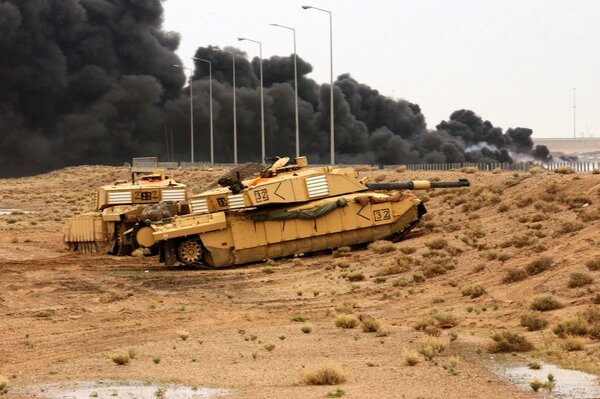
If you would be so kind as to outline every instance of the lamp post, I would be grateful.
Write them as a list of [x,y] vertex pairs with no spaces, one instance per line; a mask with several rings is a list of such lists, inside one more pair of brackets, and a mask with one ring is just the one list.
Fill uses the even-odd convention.
[[193,120],[194,122],[193,113],[193,86],[192,81],[193,73],[192,69],[189,68],[182,65],[173,65],[173,67],[181,68],[190,72],[189,82],[190,90],[190,131],[191,159],[191,163],[194,164],[194,129]]
[[272,26],[278,27],[290,30],[293,32],[294,57],[294,76],[295,98],[295,113],[296,133],[295,137],[296,153],[296,157],[300,157],[299,132],[299,127],[298,104],[298,91],[297,68],[297,63],[296,40],[296,33],[295,29],[290,27],[278,24],[269,24]]
[[213,132],[213,109],[212,102],[213,104],[212,87],[212,61],[201,58],[196,57],[192,57],[193,60],[195,60],[208,63],[209,67],[209,102],[210,124],[210,160],[211,164],[214,164],[214,144],[213,137],[214,139]]
[[247,38],[241,37],[237,39],[240,41],[248,41],[260,44],[259,45],[259,59],[260,81],[260,88],[261,122],[261,164],[265,164],[265,137],[264,114],[264,105],[263,82],[263,78],[262,55],[262,42]]
[[232,79],[233,101],[233,135],[234,157],[234,164],[238,164],[237,147],[237,127],[236,104],[236,68],[235,59],[236,55],[234,51],[223,50],[224,52],[232,55]]
[[302,8],[305,10],[312,9],[327,13],[329,14],[330,30],[330,125],[331,123],[330,131],[330,147],[331,152],[330,156],[332,165],[335,164],[335,158],[334,135],[334,118],[333,79],[333,60],[332,37],[332,12],[328,10],[323,9],[307,5],[303,5]]

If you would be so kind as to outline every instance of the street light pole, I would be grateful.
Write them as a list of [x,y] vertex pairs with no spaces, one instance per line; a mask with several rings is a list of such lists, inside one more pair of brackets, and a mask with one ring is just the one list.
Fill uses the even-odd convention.
[[190,71],[189,83],[190,87],[190,134],[191,156],[191,163],[194,164],[194,128],[193,121],[194,123],[193,112],[193,80],[192,82],[193,75],[193,71],[189,68],[182,65],[173,65],[171,66],[179,68]]
[[259,45],[259,59],[260,81],[260,95],[261,117],[261,163],[264,164],[265,162],[265,136],[264,113],[264,104],[263,81],[263,76],[262,53],[262,42],[255,40],[241,37],[237,39],[240,41],[248,41],[260,44]]
[[296,157],[300,156],[299,131],[298,101],[298,90],[297,67],[297,62],[296,39],[296,33],[295,29],[290,27],[278,24],[269,24],[272,26],[278,27],[290,30],[293,32],[294,57],[294,76],[295,98],[295,113],[296,133],[295,137],[296,153]]
[[238,164],[237,141],[237,127],[236,104],[236,68],[235,59],[236,55],[234,51],[223,50],[223,51],[232,55],[232,79],[233,101],[233,135],[234,157],[234,164]]
[[214,143],[213,138],[214,140],[213,131],[213,111],[212,80],[212,61],[196,57],[192,57],[192,59],[208,63],[209,67],[209,102],[210,124],[210,163],[214,165]]
[[332,30],[332,12],[328,10],[306,5],[303,5],[302,8],[306,10],[308,9],[312,9],[324,12],[329,14],[330,30],[330,126],[330,147],[331,152],[330,156],[332,165],[335,164],[334,129],[334,98],[333,89],[334,91],[333,82],[333,63]]

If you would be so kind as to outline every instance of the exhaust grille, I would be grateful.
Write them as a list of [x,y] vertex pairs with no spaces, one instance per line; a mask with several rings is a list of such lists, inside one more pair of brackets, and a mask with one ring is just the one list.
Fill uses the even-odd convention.
[[329,194],[328,184],[325,175],[316,176],[307,178],[306,182],[309,198],[311,198]]
[[228,198],[229,208],[232,209],[237,209],[245,207],[245,203],[244,201],[243,194],[238,194],[234,195],[229,195]]
[[192,200],[191,203],[192,213],[208,213],[207,199],[198,199],[196,200]]
[[169,202],[173,202],[182,201],[186,199],[185,196],[185,190],[183,189],[171,190],[163,189],[162,192],[162,201]]
[[131,204],[132,202],[132,198],[131,191],[109,191],[107,192],[108,198],[108,204],[112,205],[117,204]]

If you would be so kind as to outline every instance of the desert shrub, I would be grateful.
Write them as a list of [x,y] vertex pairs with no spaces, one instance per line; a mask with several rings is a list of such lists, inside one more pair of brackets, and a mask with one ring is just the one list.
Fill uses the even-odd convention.
[[530,197],[523,197],[519,199],[516,202],[517,207],[522,208],[523,208],[532,204],[533,203],[533,199]]
[[384,263],[383,267],[376,271],[375,275],[376,277],[380,277],[403,273],[403,272],[408,271],[407,270],[396,262],[392,263],[390,262],[385,264]]
[[564,338],[569,335],[575,336],[579,336],[586,335],[588,330],[589,324],[583,319],[578,317],[561,321],[554,326],[552,330],[558,337]]
[[544,311],[548,311],[558,309],[563,307],[563,304],[561,303],[555,298],[551,295],[545,295],[541,296],[535,297],[530,305],[531,310]]
[[468,174],[472,174],[476,173],[478,169],[475,167],[463,167],[462,169],[461,167],[461,172]]
[[493,341],[488,346],[488,350],[493,353],[506,352],[524,352],[532,350],[535,347],[521,334],[509,331],[504,331],[493,334],[491,338]]
[[302,333],[308,334],[312,332],[312,327],[308,325],[303,325],[305,326],[302,326],[300,330],[302,331],[300,332],[304,332]]
[[499,261],[504,262],[510,259],[510,254],[509,254],[505,252],[501,252],[503,253],[498,254],[497,258]]
[[587,322],[592,324],[596,323],[600,323],[600,308],[592,306],[591,306],[586,309],[578,314],[580,317],[584,318]]
[[1,375],[0,376],[0,394],[3,394],[8,392],[8,386],[9,382],[7,378]]
[[414,329],[420,331],[424,331],[428,326],[432,326],[436,324],[436,323],[435,319],[431,318],[425,318],[427,319],[422,319],[418,321],[413,325]]
[[494,174],[499,174],[503,172],[504,171],[500,168],[494,168],[491,172]]
[[574,272],[569,275],[571,276],[570,277],[568,283],[568,287],[571,288],[575,288],[580,287],[591,284],[593,283],[593,279],[589,274],[580,272]]
[[575,232],[581,230],[584,226],[583,224],[575,222],[563,222],[557,232],[557,233],[562,234],[567,234],[573,232]]
[[294,316],[291,320],[291,321],[296,322],[305,322],[306,320],[306,318],[302,316]]
[[471,298],[476,298],[486,293],[486,292],[485,288],[481,285],[477,284],[478,285],[471,286],[466,288],[462,290],[462,295],[464,296],[468,296]]
[[583,350],[585,343],[585,339],[581,337],[578,336],[566,335],[563,340],[561,344],[561,346],[564,350],[569,351],[576,351]]
[[351,315],[338,315],[335,319],[335,323],[336,327],[342,328],[345,329],[350,329],[355,328],[358,324],[359,322],[357,318]]
[[529,275],[535,275],[540,273],[548,269],[552,266],[553,262],[552,258],[547,256],[543,256],[531,262],[527,265],[526,270]]
[[591,260],[586,261],[585,266],[591,271],[596,271],[600,270],[600,256],[597,256],[593,259],[589,259]]
[[410,352],[405,355],[404,360],[404,364],[408,366],[413,366],[417,365],[420,361],[421,360],[418,354],[414,352]]
[[591,325],[588,330],[588,334],[591,338],[596,340],[600,340],[600,323],[596,323],[596,324]]
[[418,272],[413,274],[413,281],[416,283],[424,282],[426,278],[424,274],[420,272]]
[[424,244],[428,247],[433,250],[440,250],[444,248],[448,245],[448,243],[445,239],[441,238],[440,238],[432,240]]
[[360,315],[359,318],[363,332],[378,332],[381,330],[381,326],[379,321],[374,318],[374,317],[366,315]]
[[404,287],[410,284],[408,280],[405,278],[401,277],[396,280],[393,281],[392,285],[395,287]]
[[422,355],[428,360],[432,360],[436,356],[441,353],[446,349],[448,344],[444,339],[436,337],[427,336],[421,339],[418,344],[418,352]]
[[349,302],[345,302],[335,307],[335,311],[338,313],[345,314],[350,314],[354,313],[354,308],[356,307],[355,303]]
[[115,291],[114,292],[113,290],[102,293],[99,298],[99,302],[104,304],[113,302],[121,300],[131,296],[131,294],[123,292]]
[[337,249],[332,253],[333,257],[343,257],[350,256],[351,248],[352,247],[346,246],[342,246],[344,247],[340,247]]
[[356,271],[358,272],[354,272],[347,275],[347,279],[352,282],[356,282],[365,280],[365,278],[364,273]]
[[434,336],[437,337],[441,335],[441,330],[438,326],[434,325],[427,325],[423,330],[424,333],[430,336]]
[[119,353],[111,356],[111,359],[115,364],[120,365],[125,365],[129,363],[130,359],[129,354],[127,353]]
[[384,240],[378,240],[374,242],[373,242],[368,245],[368,248],[374,252],[381,254],[391,252],[396,250],[395,246],[392,242]]
[[571,174],[575,173],[575,170],[570,166],[562,166],[555,169],[554,172],[558,174]]
[[270,343],[264,345],[264,349],[270,352],[274,350],[276,346],[274,344]]
[[458,317],[456,317],[453,313],[440,311],[433,311],[432,313],[432,317],[441,325],[455,326],[458,325],[459,321]]
[[155,355],[152,359],[153,363],[158,364],[160,363],[161,359],[160,357],[156,356]]
[[426,278],[430,278],[436,276],[446,274],[447,270],[444,266],[437,264],[433,264],[435,265],[430,265],[425,267],[423,270],[423,274]]
[[418,248],[407,246],[400,248],[400,251],[407,255],[409,255],[414,253],[418,250],[416,249]]
[[543,329],[548,326],[548,321],[540,314],[536,312],[529,312],[521,315],[520,322],[521,326],[525,327],[529,331],[537,331]]
[[570,209],[577,208],[581,208],[587,204],[587,205],[591,205],[592,201],[589,197],[584,194],[579,193],[568,197],[566,201]]
[[337,385],[347,381],[342,369],[336,365],[321,365],[305,372],[302,378],[301,383],[308,385]]
[[540,381],[541,380],[535,379],[530,382],[530,386],[531,388],[534,392],[538,392],[540,388],[542,388],[544,385],[545,384]]
[[534,167],[530,167],[528,171],[532,174],[539,174],[544,172],[545,170],[545,169],[539,166],[532,166]]
[[512,269],[508,269],[506,274],[502,281],[507,284],[510,283],[521,281],[527,278],[528,274],[524,269],[520,268],[510,268]]
[[498,208],[498,212],[503,213],[507,212],[510,208],[507,204],[501,204]]

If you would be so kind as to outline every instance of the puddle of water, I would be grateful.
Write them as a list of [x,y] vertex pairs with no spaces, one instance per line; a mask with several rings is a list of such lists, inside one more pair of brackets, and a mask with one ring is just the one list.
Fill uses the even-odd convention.
[[[213,399],[222,397],[228,394],[227,390],[220,389],[200,388],[196,388],[180,385],[151,383],[106,381],[94,382],[81,381],[83,382],[72,382],[52,384],[43,384],[27,387],[23,389],[23,393],[30,394],[35,394],[35,397],[49,399],[87,399],[91,398],[106,399],[124,398],[130,399]],[[15,389],[13,392],[17,393]]]
[[33,213],[30,211],[25,211],[17,209],[12,209],[0,208],[0,216],[10,215],[14,212],[22,213],[24,214]]
[[541,369],[531,369],[526,365],[522,364],[514,365],[509,365],[495,364],[492,368],[493,372],[520,387],[527,390],[531,390],[530,382],[536,379],[543,383],[548,381],[547,376],[551,373],[554,377],[555,386],[552,391],[542,390],[550,397],[576,399],[589,399],[600,398],[600,387],[598,384],[598,377],[591,374],[579,371],[561,368],[555,365],[539,362]]

